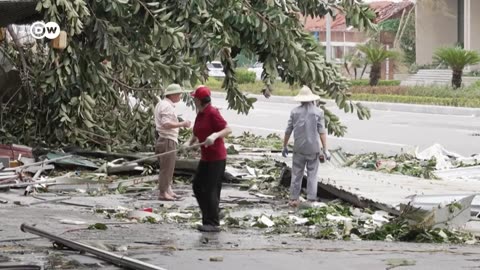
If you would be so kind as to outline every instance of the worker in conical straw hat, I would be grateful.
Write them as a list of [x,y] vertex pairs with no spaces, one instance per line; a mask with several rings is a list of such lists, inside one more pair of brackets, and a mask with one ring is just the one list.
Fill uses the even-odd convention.
[[309,87],[303,86],[294,100],[302,104],[292,110],[285,133],[282,155],[286,158],[289,153],[288,148],[288,144],[292,131],[294,134],[294,140],[292,170],[290,193],[290,205],[296,208],[299,204],[299,200],[305,168],[307,168],[307,200],[312,201],[317,201],[317,175],[320,159],[330,159],[330,154],[327,148],[327,132],[325,124],[324,112],[316,106],[315,102],[319,100],[319,96],[314,94]]
[[[156,130],[158,136],[155,145],[155,150],[156,154],[159,154],[172,151],[177,149],[178,141],[179,128],[188,128],[192,125],[190,121],[179,122],[175,110],[175,104],[181,101],[182,94],[187,92],[179,85],[177,84],[170,84],[165,90],[163,94],[164,98],[157,104],[154,111]],[[159,182],[159,200],[173,201],[179,199],[179,196],[173,192],[172,187],[173,178],[176,159],[176,152],[167,155],[158,157],[160,165]]]

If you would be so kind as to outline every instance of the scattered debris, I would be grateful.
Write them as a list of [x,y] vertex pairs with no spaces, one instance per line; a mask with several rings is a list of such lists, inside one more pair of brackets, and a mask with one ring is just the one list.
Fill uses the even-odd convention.
[[52,163],[67,168],[79,168],[94,169],[98,169],[98,165],[85,158],[61,153],[48,153],[46,156],[48,160],[52,160]]
[[270,219],[264,215],[262,215],[256,222],[251,225],[253,226],[263,228],[267,227],[271,227],[275,225],[275,223]]
[[162,217],[159,215],[150,212],[135,210],[127,213],[127,218],[130,219],[134,219],[140,222],[157,223],[162,220]]
[[101,166],[97,171],[97,172],[102,173],[112,174],[125,173],[141,173],[143,172],[145,168],[143,166],[139,166],[139,164],[135,162],[130,162],[122,158],[121,159],[117,159],[107,163]]
[[418,148],[416,149],[415,154],[416,157],[423,160],[436,158],[434,159],[437,161],[436,168],[438,170],[442,170],[463,167],[480,165],[480,155],[474,155],[470,157],[464,157],[456,153],[446,150],[441,144],[435,144],[421,152],[418,152]]
[[223,256],[213,256],[215,257],[210,257],[209,261],[210,260],[212,262],[223,262]]
[[[226,138],[226,142],[232,144],[242,146],[243,148],[247,148],[252,151],[266,149],[274,151],[281,151],[283,148],[283,142],[281,138],[276,134],[270,134],[265,137],[255,135],[249,132],[244,132],[243,134],[237,137],[233,137],[231,136]],[[245,151],[247,149],[241,149]]]
[[416,265],[416,261],[414,260],[401,259],[393,258],[395,259],[390,259],[384,260],[387,264],[389,267],[386,268],[387,270],[402,266],[412,266]]
[[72,220],[64,219],[65,220],[60,220],[61,225],[62,224],[77,225],[85,225],[88,223],[83,221]]
[[433,173],[435,171],[436,161],[434,158],[425,161],[416,158],[412,155],[406,154],[401,154],[391,157],[376,153],[368,153],[370,154],[352,155],[351,154],[344,166],[366,170],[374,170],[389,173],[393,173],[406,175],[428,179],[437,179]]
[[102,223],[96,223],[91,225],[87,228],[90,230],[106,230],[108,229],[107,225],[106,225]]

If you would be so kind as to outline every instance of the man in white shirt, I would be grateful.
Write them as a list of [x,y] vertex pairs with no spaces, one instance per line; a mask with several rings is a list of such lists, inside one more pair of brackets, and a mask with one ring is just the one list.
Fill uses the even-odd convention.
[[[155,108],[155,119],[156,129],[158,136],[155,146],[155,153],[158,154],[172,151],[177,149],[179,128],[183,127],[188,128],[192,125],[190,121],[179,122],[175,110],[175,103],[181,102],[181,95],[185,92],[179,84],[171,84],[166,89],[164,95],[164,99],[157,104]],[[173,192],[172,187],[173,177],[176,159],[176,152],[159,157],[158,158],[160,164],[159,183],[159,200],[165,200],[170,201],[175,200],[179,197]]]

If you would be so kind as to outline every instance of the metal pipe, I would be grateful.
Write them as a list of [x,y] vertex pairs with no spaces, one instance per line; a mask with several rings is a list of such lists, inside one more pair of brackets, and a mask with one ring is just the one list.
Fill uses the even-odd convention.
[[166,269],[153,265],[128,257],[118,255],[114,253],[93,247],[87,245],[82,243],[69,240],[49,233],[24,223],[20,227],[23,232],[28,232],[48,239],[63,245],[72,249],[92,254],[103,260],[107,261],[117,266],[129,269],[144,270],[166,270]]
[[205,144],[205,142],[201,143],[200,143],[192,145],[186,147],[182,147],[177,149],[162,153],[146,157],[131,161],[121,165],[128,165],[134,163],[136,163],[154,158],[155,158],[173,153],[177,152],[181,150],[189,149],[190,148],[199,147]]
[[332,59],[332,55],[331,36],[331,25],[332,19],[330,13],[327,13],[326,18],[326,62],[329,63],[330,63]]
[[29,206],[41,204],[50,203],[55,203],[60,202],[71,199],[71,197],[62,197],[64,198],[59,198],[48,200],[44,200],[30,203],[24,204],[23,204],[20,202],[14,202],[15,204],[23,206]]

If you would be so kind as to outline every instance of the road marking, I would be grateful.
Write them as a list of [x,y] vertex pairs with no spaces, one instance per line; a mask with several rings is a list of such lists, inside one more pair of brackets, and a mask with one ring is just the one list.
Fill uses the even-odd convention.
[[[387,142],[371,140],[359,139],[353,138],[349,138],[337,137],[329,136],[329,138],[327,139],[339,140],[357,142],[366,143],[377,144],[393,146],[405,147],[410,145]],[[285,130],[274,129],[268,128],[240,125],[234,124],[229,124],[230,127],[242,128],[247,129],[256,130],[260,130],[284,134]]]

